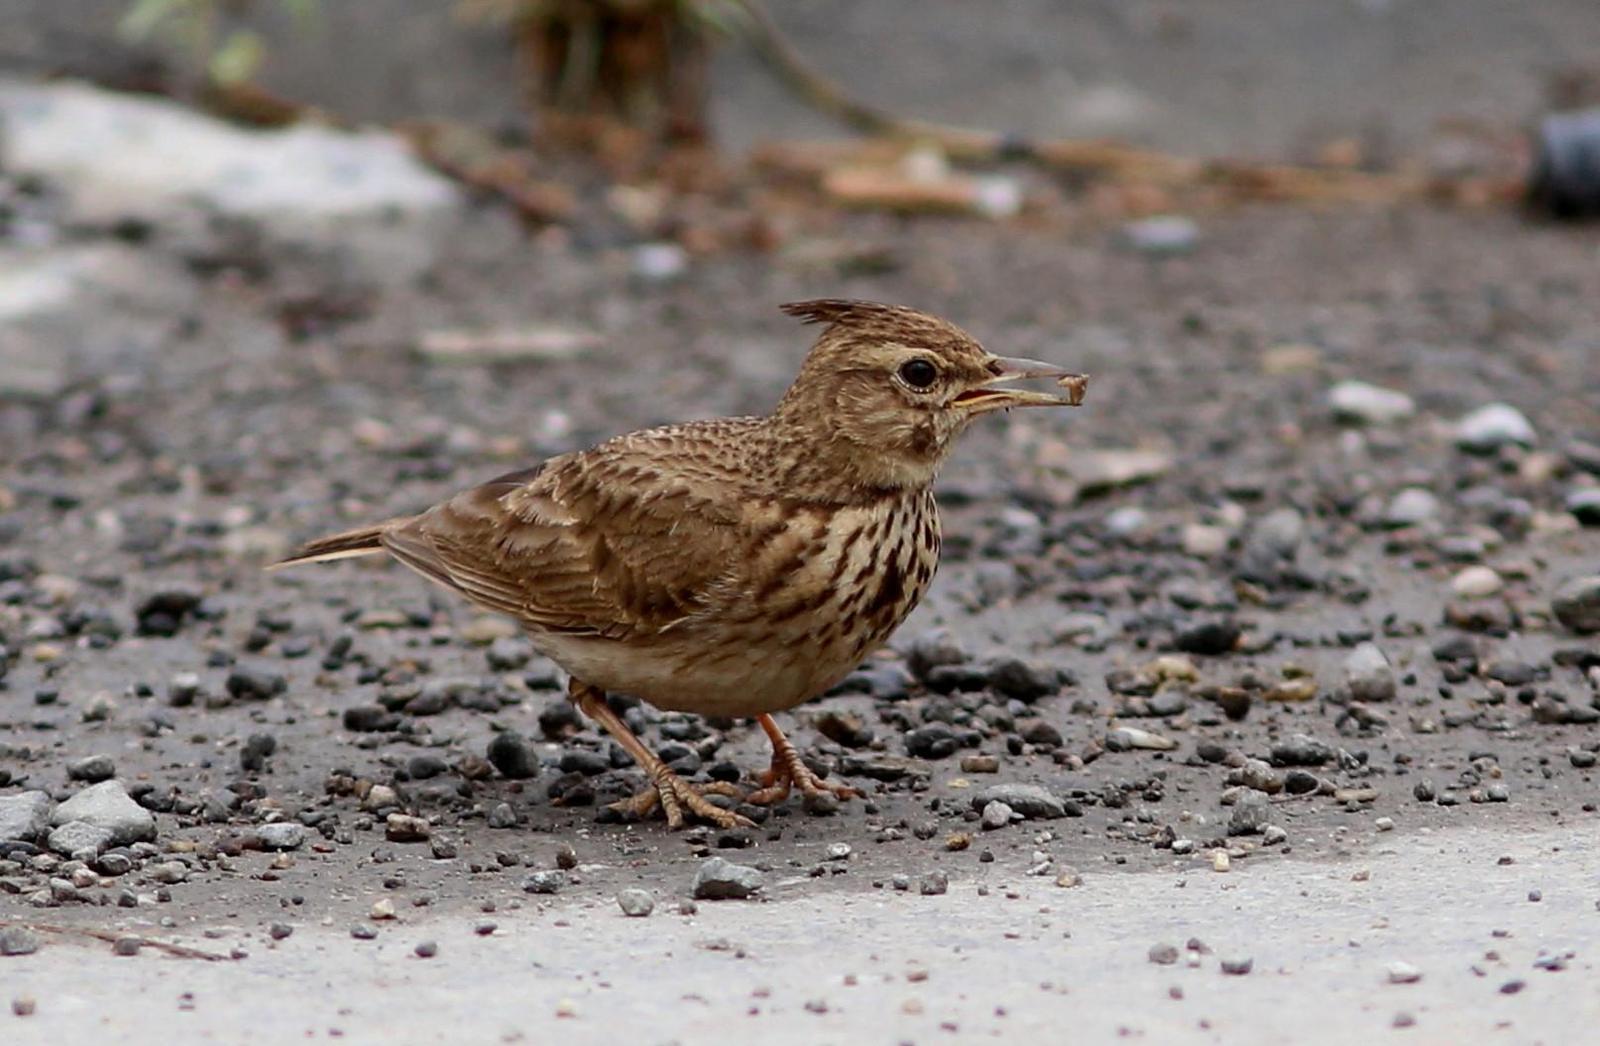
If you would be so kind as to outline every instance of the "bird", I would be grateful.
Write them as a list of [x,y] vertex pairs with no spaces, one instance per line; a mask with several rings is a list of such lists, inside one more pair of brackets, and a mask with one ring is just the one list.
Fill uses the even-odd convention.
[[[689,421],[633,432],[488,480],[423,511],[311,540],[275,567],[384,553],[477,606],[512,617],[536,649],[568,673],[567,696],[582,713],[608,731],[644,772],[648,786],[613,809],[639,819],[660,811],[671,829],[691,816],[725,828],[752,825],[748,817],[708,799],[711,794],[760,805],[782,802],[796,788],[806,797],[859,798],[861,790],[817,776],[772,717],[830,691],[891,635],[923,597],[937,566],[942,534],[932,486],[957,437],[980,416],[1015,407],[1079,405],[1088,378],[1041,361],[996,356],[954,323],[909,307],[849,299],[819,299],[782,305],[784,313],[821,328],[790,387],[766,415]],[[717,717],[753,717],[772,743],[771,763],[747,794],[729,781],[692,785],[658,758],[606,701],[607,693],[631,695],[660,709]],[[1055,379],[1050,392],[1011,387],[1019,379]]]

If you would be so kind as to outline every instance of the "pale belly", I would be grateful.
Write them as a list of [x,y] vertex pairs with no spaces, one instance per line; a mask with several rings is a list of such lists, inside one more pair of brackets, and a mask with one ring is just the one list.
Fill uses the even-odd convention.
[[576,678],[608,691],[632,694],[662,709],[712,716],[753,716],[792,708],[831,689],[885,641],[917,604],[931,579],[938,555],[938,525],[930,501],[898,507],[904,515],[862,519],[864,527],[881,526],[884,540],[848,540],[857,528],[844,519],[827,547],[792,571],[779,595],[747,606],[735,602],[714,616],[685,623],[654,636],[620,640],[544,634],[530,635],[535,646]]
[[644,649],[608,640],[545,636],[535,645],[575,677],[610,692],[632,694],[663,710],[729,717],[752,716],[789,709],[828,690],[847,675],[861,660],[850,650],[824,650],[802,647],[777,648],[745,642]]

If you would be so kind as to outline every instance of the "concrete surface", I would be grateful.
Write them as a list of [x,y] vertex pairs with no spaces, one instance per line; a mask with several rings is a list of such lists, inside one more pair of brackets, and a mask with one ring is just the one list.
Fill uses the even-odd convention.
[[[655,915],[626,919],[611,899],[575,886],[552,903],[484,916],[407,909],[372,942],[351,942],[346,925],[305,926],[280,943],[227,930],[208,940],[196,926],[166,937],[221,952],[237,945],[251,954],[236,962],[177,961],[148,950],[133,958],[113,958],[107,945],[54,937],[34,956],[0,960],[6,997],[36,999],[34,1016],[0,1018],[0,1038],[9,1043],[315,1042],[334,1035],[349,1043],[491,1042],[782,1043],[1040,1041],[1190,1043],[1348,1043],[1375,1038],[1407,1043],[1578,1043],[1600,1022],[1600,996],[1593,989],[1600,930],[1600,845],[1589,826],[1563,826],[1534,831],[1460,830],[1401,838],[1348,862],[1236,864],[1229,873],[1089,871],[1073,889],[996,864],[987,879],[955,881],[942,897],[872,889],[819,895],[806,880],[773,881],[763,902],[702,902],[694,916],[678,915],[673,897],[687,894],[687,881],[661,882]],[[1417,983],[1389,983],[1388,966],[1399,960],[1422,972]],[[1146,955],[1159,942],[1181,949],[1176,965],[1154,965]],[[1576,953],[1559,972],[1534,967],[1536,957]],[[1220,961],[1253,959],[1248,975],[1224,975]],[[420,960],[412,948],[424,939],[438,942],[438,956]],[[1184,945],[1192,937],[1215,952],[1191,959]],[[370,899],[351,897],[351,922],[364,914]],[[491,937],[473,934],[480,919],[499,924]]]

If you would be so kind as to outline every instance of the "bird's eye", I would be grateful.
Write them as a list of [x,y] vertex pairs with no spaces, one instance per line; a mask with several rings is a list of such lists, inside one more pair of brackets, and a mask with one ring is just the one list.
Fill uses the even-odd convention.
[[917,358],[908,361],[901,365],[898,372],[900,379],[913,389],[925,390],[931,387],[936,381],[938,373],[934,365],[925,359]]

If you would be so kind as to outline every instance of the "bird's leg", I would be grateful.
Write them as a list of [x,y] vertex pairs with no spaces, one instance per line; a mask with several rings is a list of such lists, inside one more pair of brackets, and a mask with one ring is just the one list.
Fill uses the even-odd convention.
[[707,792],[740,797],[738,790],[721,782],[714,782],[701,788],[690,785],[670,769],[652,752],[606,704],[602,690],[573,678],[569,683],[569,697],[582,713],[602,725],[632,757],[644,771],[651,782],[648,788],[631,798],[612,805],[612,809],[643,818],[660,806],[670,829],[681,828],[684,822],[684,811],[724,828],[753,827],[753,822],[743,816],[710,803],[702,793]]
[[780,802],[787,798],[792,788],[798,788],[804,797],[825,794],[841,800],[864,796],[860,790],[845,784],[831,784],[824,781],[806,766],[798,752],[769,714],[762,714],[756,718],[773,745],[773,754],[770,768],[761,775],[762,788],[745,797],[746,802],[759,805],[768,805]]

